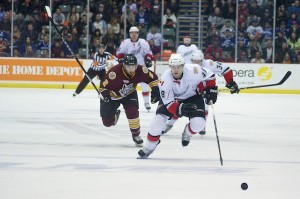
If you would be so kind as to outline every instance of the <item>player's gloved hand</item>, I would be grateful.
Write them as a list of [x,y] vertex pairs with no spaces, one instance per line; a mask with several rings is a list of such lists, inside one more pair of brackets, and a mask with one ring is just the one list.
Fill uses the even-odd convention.
[[239,93],[240,90],[236,82],[235,81],[231,81],[230,83],[225,86],[230,89],[231,94],[238,93]]
[[177,108],[176,115],[179,117],[185,116],[188,117],[192,117],[196,114],[197,110],[197,105],[192,103],[181,103]]
[[145,66],[148,68],[152,67],[152,62],[151,58],[146,58],[145,61]]
[[124,58],[119,58],[118,60],[119,64],[122,64],[124,62]]
[[155,87],[152,87],[151,96],[151,103],[154,104],[159,101],[160,97],[159,89],[156,85]]
[[110,105],[111,101],[110,91],[109,90],[105,90],[101,92],[102,97],[101,98],[102,103],[107,104],[105,105]]
[[215,87],[205,88],[203,94],[203,95],[206,100],[206,102],[204,103],[208,104],[212,104],[210,103],[214,104],[217,100],[218,90],[218,86],[213,86]]

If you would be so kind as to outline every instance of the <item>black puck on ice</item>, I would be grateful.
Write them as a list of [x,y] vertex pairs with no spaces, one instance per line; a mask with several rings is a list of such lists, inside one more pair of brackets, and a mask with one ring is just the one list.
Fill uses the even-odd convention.
[[243,183],[242,182],[241,187],[243,190],[247,190],[248,188],[248,184],[247,183]]

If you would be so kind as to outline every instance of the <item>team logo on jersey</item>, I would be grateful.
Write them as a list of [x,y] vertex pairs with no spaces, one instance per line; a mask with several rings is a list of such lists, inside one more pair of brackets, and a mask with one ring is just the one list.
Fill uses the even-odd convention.
[[145,74],[149,73],[148,72],[148,68],[144,66],[143,65],[142,69]]
[[116,73],[114,72],[110,72],[109,75],[108,75],[111,80],[114,80],[116,77]]
[[132,83],[128,85],[126,84],[125,84],[121,87],[123,88],[119,90],[120,95],[123,97],[125,97],[131,93],[135,90],[133,83]]
[[129,80],[123,80],[124,83],[129,83]]

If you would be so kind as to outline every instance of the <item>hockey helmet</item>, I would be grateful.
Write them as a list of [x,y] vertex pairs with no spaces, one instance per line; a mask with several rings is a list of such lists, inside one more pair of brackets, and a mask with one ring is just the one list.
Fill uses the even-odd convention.
[[204,55],[202,51],[203,50],[194,50],[191,55],[191,60],[198,60],[202,61],[204,59]]
[[171,54],[170,58],[169,59],[169,66],[177,66],[184,65],[184,61],[182,56],[180,55],[182,54]]
[[136,26],[133,26],[129,29],[129,33],[134,32],[139,32],[139,30]]
[[186,45],[190,45],[191,43],[191,38],[189,36],[185,36],[183,39],[183,43]]
[[131,66],[136,66],[137,64],[137,58],[132,54],[126,54],[124,60],[124,65]]

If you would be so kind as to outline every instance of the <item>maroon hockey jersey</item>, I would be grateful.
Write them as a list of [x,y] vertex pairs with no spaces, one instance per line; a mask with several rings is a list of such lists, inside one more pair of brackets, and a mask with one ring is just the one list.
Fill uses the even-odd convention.
[[147,83],[150,87],[152,87],[157,86],[159,82],[158,77],[155,73],[147,68],[147,67],[139,65],[138,66],[133,76],[131,77],[128,76],[125,71],[122,64],[118,64],[109,70],[106,75],[105,80],[106,81],[101,82],[100,92],[103,92],[105,90],[109,90],[111,95],[112,99],[120,99],[127,96],[136,90],[137,84],[143,82]]

